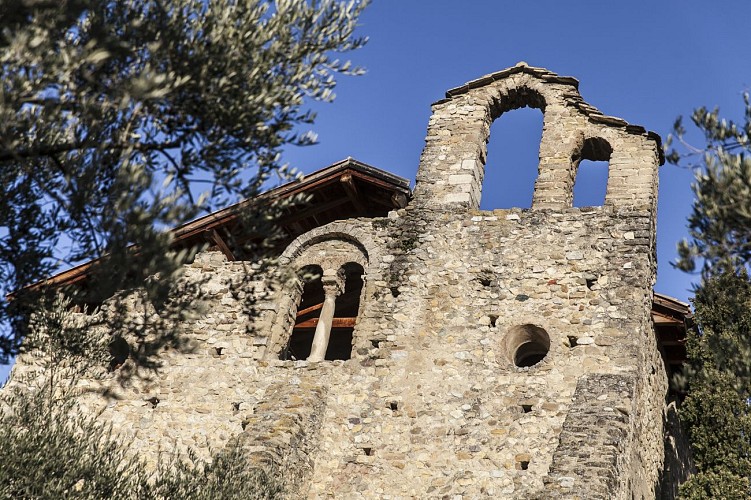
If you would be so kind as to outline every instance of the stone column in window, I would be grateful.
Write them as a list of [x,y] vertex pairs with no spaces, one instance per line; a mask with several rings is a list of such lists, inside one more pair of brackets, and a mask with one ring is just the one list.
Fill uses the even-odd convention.
[[337,297],[342,293],[343,287],[342,281],[335,271],[328,269],[323,271],[322,281],[325,297],[315,332],[308,361],[323,361],[328,347],[335,310],[335,302]]

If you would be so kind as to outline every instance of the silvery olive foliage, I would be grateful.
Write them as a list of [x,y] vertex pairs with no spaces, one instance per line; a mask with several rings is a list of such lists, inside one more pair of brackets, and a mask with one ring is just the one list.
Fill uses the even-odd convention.
[[688,272],[701,271],[701,281],[696,287],[693,301],[697,328],[689,329],[687,337],[688,365],[682,378],[687,384],[687,396],[680,409],[681,418],[688,435],[696,471],[680,489],[680,496],[687,499],[744,498],[751,496],[751,348],[751,283],[748,273],[751,269],[751,105],[749,94],[745,93],[742,123],[722,118],[718,109],[697,108],[691,116],[692,122],[705,139],[702,147],[691,146],[685,138],[687,132],[680,119],[676,121],[673,134],[668,141],[669,147],[673,138],[678,139],[680,150],[671,150],[666,158],[672,163],[693,168],[695,172],[693,209],[688,221],[690,238],[679,243],[677,267]]
[[739,122],[721,117],[719,109],[697,108],[690,117],[694,126],[703,136],[705,144],[699,147],[692,146],[684,139],[687,132],[680,117],[675,123],[673,132],[666,143],[669,149],[677,139],[677,148],[670,149],[667,155],[668,162],[694,169],[695,181],[692,186],[695,196],[692,213],[689,218],[689,238],[678,245],[679,257],[677,265],[680,269],[691,272],[699,268],[703,275],[722,273],[727,270],[751,269],[751,192],[751,101],[748,93],[744,93],[743,121]]
[[[313,144],[315,137],[304,130],[316,117],[308,108],[311,100],[332,101],[336,75],[357,75],[361,70],[335,57],[366,42],[353,33],[365,3],[328,0],[0,0],[0,291],[12,300],[0,300],[0,363],[23,351],[34,369],[13,377],[0,394],[0,498],[205,498],[250,499],[279,497],[284,484],[277,470],[253,466],[245,448],[235,441],[205,461],[188,452],[151,467],[95,417],[79,409],[80,381],[112,376],[112,344],[124,339],[130,366],[158,366],[152,355],[166,345],[181,346],[177,324],[201,311],[201,284],[180,280],[180,270],[200,248],[174,248],[169,228],[240,199],[254,196],[272,182],[292,178],[295,173],[283,164],[280,155],[285,146]],[[248,282],[264,265],[264,250],[276,237],[275,218],[286,204],[250,208],[238,220],[246,231],[267,236],[240,250],[248,261]],[[84,286],[59,287],[34,285],[61,269],[96,258]],[[89,315],[73,314],[93,304],[105,304]],[[116,374],[133,375],[121,366]],[[253,309],[251,293],[244,306]]]
[[[59,288],[28,286],[72,265],[98,258],[85,289],[74,287],[65,291],[77,304],[97,304],[119,291],[137,288],[162,312],[169,303],[178,317],[186,308],[170,301],[168,291],[196,249],[170,251],[171,235],[164,230],[234,201],[256,195],[269,182],[287,179],[293,172],[282,163],[280,154],[285,146],[313,144],[315,137],[304,129],[316,119],[308,104],[311,100],[332,101],[336,75],[356,75],[363,71],[336,56],[365,44],[354,32],[365,1],[305,0],[0,0],[0,282],[3,295],[13,292],[13,300],[0,302],[0,362],[17,353],[28,331],[29,319],[45,293],[59,293]],[[247,219],[269,221],[273,216],[253,213]]]

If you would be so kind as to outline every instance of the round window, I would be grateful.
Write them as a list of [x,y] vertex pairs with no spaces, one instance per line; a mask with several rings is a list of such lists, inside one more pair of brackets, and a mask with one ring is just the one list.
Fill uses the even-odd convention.
[[544,329],[538,326],[530,324],[526,324],[510,328],[506,336],[505,341],[506,352],[509,359],[518,367],[529,367],[537,364],[545,358],[550,349],[550,337]]

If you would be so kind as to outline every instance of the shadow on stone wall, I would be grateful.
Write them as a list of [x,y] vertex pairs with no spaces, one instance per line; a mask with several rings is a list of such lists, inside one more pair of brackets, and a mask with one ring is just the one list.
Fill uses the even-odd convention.
[[664,466],[658,487],[658,498],[665,500],[672,500],[678,497],[678,486],[687,480],[689,476],[695,472],[690,450],[689,440],[681,425],[676,403],[672,402],[667,406],[664,416],[664,427],[665,431],[664,444],[665,461]]

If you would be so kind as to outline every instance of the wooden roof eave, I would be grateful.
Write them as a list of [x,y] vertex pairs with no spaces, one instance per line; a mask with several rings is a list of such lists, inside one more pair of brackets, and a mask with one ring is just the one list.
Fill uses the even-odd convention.
[[[254,206],[261,207],[269,205],[275,201],[283,199],[305,192],[309,192],[339,182],[343,175],[350,175],[365,183],[385,190],[404,195],[408,200],[411,196],[409,180],[371,166],[352,158],[347,158],[306,176],[263,193],[251,199],[247,199],[177,227],[170,230],[174,239],[171,246],[176,247],[192,238],[211,236],[213,232],[237,220],[241,211]],[[39,287],[77,284],[86,279],[91,270],[102,259],[101,257],[84,263],[28,286],[33,289]]]
[[[242,201],[223,209],[173,229],[176,241],[182,240],[236,220],[240,212],[255,205],[260,207],[299,194],[340,182],[343,176],[350,175],[367,183],[388,190],[399,192],[409,197],[411,193],[408,180],[392,175],[356,161],[348,159],[316,172],[306,177],[302,180],[292,182],[271,190],[252,199]],[[376,172],[380,175],[372,175]]]

